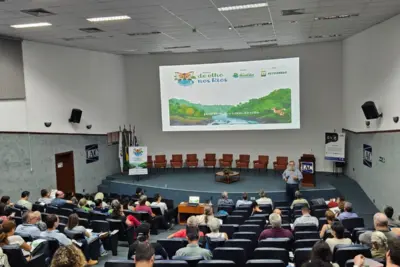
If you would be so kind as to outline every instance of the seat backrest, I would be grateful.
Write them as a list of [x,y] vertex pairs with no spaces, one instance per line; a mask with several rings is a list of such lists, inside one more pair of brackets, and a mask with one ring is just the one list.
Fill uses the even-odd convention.
[[198,227],[201,232],[203,232],[204,235],[211,232],[210,231],[210,230],[208,226],[206,225],[208,224],[199,224]]
[[91,226],[93,230],[93,232],[97,232],[98,233],[102,232],[106,232],[110,231],[110,226],[108,221],[100,220],[93,220],[95,221],[91,221]]
[[57,214],[58,212],[58,207],[56,207],[48,205],[46,208],[46,213],[51,214]]
[[218,205],[217,210],[218,211],[223,210],[227,212],[228,214],[232,214],[233,211],[235,207],[231,205]]
[[355,228],[362,227],[366,226],[364,224],[364,219],[359,217],[355,218],[350,218],[341,220],[341,221],[343,225],[347,230],[351,231]]
[[172,260],[177,260],[186,261],[190,267],[196,267],[198,262],[205,259],[201,256],[174,256],[173,255]]
[[149,155],[147,157],[147,162],[152,162],[152,157],[153,156]]
[[236,267],[236,263],[230,260],[202,260],[196,265],[199,267]]
[[171,161],[174,162],[182,162],[182,157],[183,159],[182,154],[173,154],[172,157]]
[[[187,261],[181,260],[159,260],[155,261],[153,266],[156,267],[186,267],[190,266]],[[130,266],[132,267],[132,265]]]
[[318,239],[320,238],[319,233],[318,231],[299,231],[294,233],[295,240],[306,239]]
[[319,219],[319,225],[318,230],[320,231],[325,223],[326,225],[327,223],[327,219],[324,217],[320,218]]
[[23,223],[22,220],[22,218],[17,216],[13,216],[15,217],[13,218],[17,226]]
[[64,230],[66,226],[67,225],[63,223],[59,223],[57,229],[59,232],[64,233]]
[[90,218],[90,213],[86,211],[79,209],[80,210],[76,210],[76,212],[79,218],[84,218],[89,220]]
[[316,209],[312,211],[312,215],[318,218],[323,218],[325,217],[326,209]]
[[259,247],[266,247],[281,248],[289,250],[290,248],[291,242],[290,238],[266,238],[268,239],[261,240],[259,241],[258,246]]
[[272,205],[270,204],[261,204],[260,203],[259,208],[264,211],[268,214],[271,214],[273,210],[272,207]]
[[3,252],[8,256],[8,261],[11,267],[17,266],[19,267],[22,266],[27,266],[27,262],[21,251],[20,247],[17,245],[6,245],[2,247]]
[[249,162],[250,160],[250,155],[246,154],[240,154],[239,156],[239,160],[242,162]]
[[73,211],[72,209],[64,208],[59,208],[58,211],[57,215],[58,213],[58,215],[67,216],[67,217],[74,212]]
[[265,155],[259,155],[258,158],[259,161],[263,163],[265,163],[269,161],[269,156]]
[[233,210],[231,214],[231,215],[238,216],[242,216],[246,218],[248,217],[249,213],[247,210],[243,210],[235,209],[237,210]]
[[32,206],[32,211],[46,212],[45,211],[45,205],[42,205],[38,203],[34,203]]
[[166,156],[164,155],[155,155],[155,162],[159,162],[162,163],[166,161]]
[[239,226],[239,231],[242,232],[255,232],[257,236],[260,234],[263,229],[258,225],[252,224],[248,225],[244,224]]
[[294,243],[294,249],[305,248],[312,248],[316,242],[317,242],[321,239],[302,239],[300,240],[296,240]]
[[232,261],[236,263],[236,266],[242,266],[245,264],[246,260],[246,254],[244,249],[243,248],[235,247],[219,247],[214,249],[213,254],[213,259],[216,260],[227,260]]
[[152,211],[155,215],[160,216],[158,215],[163,215],[161,211],[161,208],[157,206],[151,206]]
[[337,245],[335,248],[333,256],[333,262],[334,262],[338,263],[340,267],[345,267],[345,264],[347,260],[352,259],[357,255],[361,254],[368,258],[371,258],[371,252],[369,248],[365,246],[361,245]]
[[68,217],[66,216],[61,215],[57,215],[59,219],[59,222],[65,224],[69,223],[68,222]]
[[215,161],[216,159],[216,154],[212,153],[209,153],[205,154],[205,160],[208,161]]
[[111,231],[116,230],[118,230],[118,239],[121,241],[127,241],[126,228],[127,228],[124,221],[112,219],[107,219],[108,223],[109,221],[110,229]]
[[288,157],[284,156],[277,156],[276,160],[277,164],[282,165],[284,165],[288,163]]
[[220,232],[225,232],[228,236],[229,240],[230,239],[233,237],[233,233],[237,231],[238,231],[239,225],[237,224],[222,224],[220,227]]
[[294,232],[309,231],[318,231],[318,227],[314,224],[297,224],[294,229]]
[[[131,260],[109,260],[105,262],[104,267],[133,267],[134,265],[133,261]],[[159,265],[155,265],[153,266],[157,266]]]
[[197,154],[187,154],[186,156],[186,160],[190,162],[196,161],[198,160],[197,158]]
[[101,220],[105,221],[106,220],[108,216],[105,214],[100,213],[98,212],[92,211],[88,212],[90,213],[90,221],[95,220]]
[[219,247],[223,247],[225,242],[225,239],[219,238],[211,238],[207,236],[206,237],[206,241],[208,245],[208,249],[212,252],[215,248]]
[[226,222],[228,224],[235,224],[242,225],[245,220],[244,216],[232,215],[231,215],[227,217]]
[[64,234],[69,238],[71,239],[78,240],[85,239],[85,237],[83,233],[81,232],[70,230],[69,231],[66,227],[64,230]]
[[79,218],[79,225],[80,225],[86,228],[90,228],[90,225],[88,219],[84,218]]
[[32,242],[33,240],[33,238],[30,234],[22,233],[15,232],[15,235],[21,236],[24,240],[26,242]]
[[244,224],[247,224],[258,225],[263,228],[264,227],[266,222],[264,221],[266,220],[252,219],[247,219],[249,220],[245,220]]
[[253,257],[255,259],[274,259],[281,260],[286,264],[284,265],[288,265],[289,259],[289,251],[283,248],[272,248],[265,247],[261,248],[257,248],[254,250]]
[[246,258],[251,258],[253,250],[253,244],[252,240],[248,239],[230,239],[225,241],[224,247],[230,247],[243,248],[245,252],[246,256]]
[[240,231],[241,232],[237,232],[233,233],[233,239],[247,239],[251,240],[254,245],[257,243],[257,239],[259,235],[260,234],[258,234],[254,232],[250,232]]
[[188,243],[187,239],[181,238],[174,238],[172,239],[161,239],[157,240],[157,243],[161,244],[164,249],[165,249],[167,253],[169,258],[172,258],[175,254],[178,249],[185,247]]
[[229,161],[227,162],[232,161],[233,161],[233,154],[223,154],[222,157],[223,162],[224,161]]
[[246,266],[251,267],[286,267],[285,263],[283,261],[274,259],[254,259],[252,260],[248,260],[246,264]]
[[295,267],[301,267],[303,264],[304,263],[310,260],[312,248],[303,248],[299,249],[296,249],[294,252],[294,259]]

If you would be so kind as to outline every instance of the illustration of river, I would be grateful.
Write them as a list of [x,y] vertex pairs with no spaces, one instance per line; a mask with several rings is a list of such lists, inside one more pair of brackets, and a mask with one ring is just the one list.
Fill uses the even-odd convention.
[[218,115],[212,116],[212,122],[207,125],[226,125],[245,124],[257,124],[258,122],[256,121],[248,120],[237,118],[228,117],[228,115],[227,113],[223,113]]

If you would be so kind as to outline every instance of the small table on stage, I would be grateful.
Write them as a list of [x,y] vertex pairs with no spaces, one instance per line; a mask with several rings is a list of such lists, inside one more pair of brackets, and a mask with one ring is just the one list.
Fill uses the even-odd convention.
[[215,173],[215,180],[216,182],[220,182],[228,184],[236,182],[240,180],[240,173],[234,171],[230,173],[225,173],[222,171],[220,171]]
[[185,225],[186,223],[187,218],[193,215],[200,215],[204,214],[204,212],[205,204],[201,203],[199,205],[195,206],[189,206],[187,202],[183,202],[178,205],[178,223],[181,225]]

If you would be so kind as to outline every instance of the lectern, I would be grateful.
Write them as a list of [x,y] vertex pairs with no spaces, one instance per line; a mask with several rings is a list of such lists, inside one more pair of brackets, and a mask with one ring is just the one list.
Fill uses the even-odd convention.
[[310,154],[303,154],[299,160],[299,167],[302,174],[303,175],[302,186],[309,187],[315,187],[316,183],[315,179],[316,161],[314,155]]

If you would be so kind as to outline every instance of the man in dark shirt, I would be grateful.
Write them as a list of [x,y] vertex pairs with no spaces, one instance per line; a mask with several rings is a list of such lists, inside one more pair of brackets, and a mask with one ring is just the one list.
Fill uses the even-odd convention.
[[92,210],[100,213],[103,213],[108,214],[108,210],[107,208],[103,208],[102,205],[102,200],[100,199],[96,199],[95,202],[95,208]]
[[[150,231],[150,225],[147,223],[143,223],[136,228],[135,231],[137,234],[137,241],[136,241],[129,247],[128,256],[128,260],[134,259],[133,258],[134,254],[135,256],[136,249],[139,243],[145,243],[145,242],[149,243]],[[157,255],[162,256],[163,259],[168,259],[168,255],[164,248],[163,248],[161,244],[157,243],[151,243],[151,245],[154,249],[156,257]]]
[[284,229],[281,227],[282,221],[280,215],[273,213],[269,216],[269,221],[271,224],[272,228],[264,230],[260,235],[258,240],[262,240],[268,238],[288,238],[292,239],[294,237],[293,236],[290,230]]

